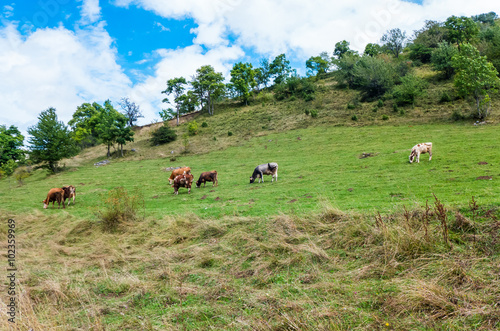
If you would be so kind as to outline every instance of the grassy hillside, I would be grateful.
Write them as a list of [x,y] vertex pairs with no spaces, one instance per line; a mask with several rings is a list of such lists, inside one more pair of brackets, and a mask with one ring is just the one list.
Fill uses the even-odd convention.
[[[346,108],[356,97],[356,92],[337,89],[330,78],[319,82],[322,86],[312,102],[289,99],[278,103],[265,93],[246,108],[231,102],[219,105],[213,118],[201,115],[194,120],[209,124],[186,142],[182,139],[167,145],[150,147],[148,140],[155,124],[137,130],[135,143],[128,145],[126,158],[113,157],[107,166],[96,167],[92,164],[105,158],[105,146],[93,147],[65,162],[67,170],[52,176],[38,170],[21,185],[11,179],[0,181],[2,250],[7,253],[7,219],[16,221],[17,298],[19,307],[16,328],[6,320],[7,283],[1,284],[0,321],[1,329],[68,330],[175,330],[182,329],[253,330],[468,330],[473,329],[492,330],[500,326],[499,293],[499,202],[498,99],[495,95],[490,123],[475,126],[469,121],[451,121],[453,111],[466,112],[468,105],[463,101],[439,103],[443,91],[452,91],[449,83],[438,81],[433,73],[424,68],[418,72],[432,83],[427,97],[395,113],[390,99],[378,108],[377,102],[360,104],[355,109]],[[203,171],[218,170],[219,187],[194,188],[189,196],[184,188],[174,197],[165,167],[190,166],[196,178]],[[77,202],[64,209],[42,209],[42,201],[50,188],[71,184],[77,187]],[[279,163],[278,182],[248,183],[255,165],[273,161]],[[434,143],[432,162],[424,153],[419,164],[408,164],[409,149],[416,143],[429,141]],[[109,193],[121,186],[139,202],[134,209]],[[122,210],[132,217],[116,219],[118,226],[110,232],[102,217]],[[318,118],[305,115],[305,109],[318,109]],[[185,123],[176,129],[180,136],[187,131]]]

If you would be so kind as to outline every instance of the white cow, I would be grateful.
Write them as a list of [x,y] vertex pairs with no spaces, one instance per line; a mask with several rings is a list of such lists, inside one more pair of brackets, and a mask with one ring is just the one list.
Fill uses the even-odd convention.
[[430,153],[429,154],[429,161],[431,161],[432,157],[432,144],[433,143],[429,142],[428,143],[424,143],[418,144],[413,147],[409,156],[409,162],[412,163],[416,157],[416,162],[419,163],[420,154]]

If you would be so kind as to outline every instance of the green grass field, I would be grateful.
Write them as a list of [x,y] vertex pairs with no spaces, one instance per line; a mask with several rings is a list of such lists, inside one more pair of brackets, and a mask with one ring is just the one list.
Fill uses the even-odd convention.
[[[450,206],[465,206],[472,196],[485,205],[497,205],[500,187],[495,184],[499,177],[500,155],[497,150],[498,126],[477,126],[459,124],[386,127],[321,127],[297,130],[250,139],[239,146],[200,155],[178,157],[174,163],[167,158],[135,161],[113,159],[109,165],[98,167],[91,165],[82,166],[48,177],[40,173],[26,180],[24,185],[19,186],[11,180],[0,182],[4,209],[17,212],[30,212],[41,209],[41,202],[50,188],[71,184],[77,187],[77,203],[67,210],[77,217],[93,219],[96,208],[101,204],[102,194],[121,185],[130,191],[139,192],[144,199],[146,215],[157,218],[166,215],[181,215],[189,212],[205,218],[221,217],[225,215],[244,216],[257,216],[276,215],[281,213],[302,215],[319,211],[324,201],[342,210],[355,210],[371,213],[378,211],[384,213],[391,212],[394,206],[419,206],[435,194]],[[196,181],[201,171],[218,170],[220,185],[214,188],[209,184],[204,188],[193,188],[190,195],[182,187],[179,196],[172,195],[173,189],[168,184],[169,172],[164,171],[165,167],[190,165]],[[279,163],[278,182],[271,183],[271,178],[266,175],[264,184],[248,184],[255,165],[274,161]],[[433,141],[433,160],[429,162],[427,154],[422,155],[420,164],[408,162],[409,149],[417,142]],[[371,157],[359,158],[364,153],[371,153]],[[488,175],[492,180],[477,179]],[[46,213],[59,213],[49,209]]]

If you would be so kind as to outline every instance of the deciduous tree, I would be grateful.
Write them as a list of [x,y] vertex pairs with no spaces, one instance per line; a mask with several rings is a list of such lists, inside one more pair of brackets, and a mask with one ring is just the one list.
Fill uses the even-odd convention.
[[381,40],[388,50],[397,58],[398,58],[404,47],[406,42],[406,32],[402,32],[399,28],[395,28],[388,31],[383,36]]
[[173,103],[168,97],[162,101],[168,103],[175,105],[177,112],[177,125],[179,125],[180,111],[181,104],[179,99],[185,90],[185,85],[188,83],[184,77],[179,77],[177,78],[171,79],[167,81],[167,89],[161,92],[166,94],[168,96],[172,95],[174,100],[173,99]]
[[500,80],[498,77],[498,73],[494,66],[489,62],[485,56],[481,56],[478,50],[473,46],[469,44],[463,44],[461,52],[453,56],[452,62],[456,72],[454,83],[459,95],[463,97],[470,97],[473,99],[477,117],[482,120],[487,117],[491,103],[489,94],[497,91],[500,84]]
[[127,117],[127,122],[130,127],[134,126],[138,119],[144,117],[141,112],[139,106],[134,102],[133,102],[128,98],[122,98],[119,104],[123,110],[123,114]]
[[205,65],[196,70],[196,74],[192,79],[191,83],[193,90],[202,106],[202,108],[207,110],[210,115],[213,115],[215,110],[215,100],[220,97],[224,95],[225,91],[224,78],[222,73],[216,72],[213,67],[209,65]]

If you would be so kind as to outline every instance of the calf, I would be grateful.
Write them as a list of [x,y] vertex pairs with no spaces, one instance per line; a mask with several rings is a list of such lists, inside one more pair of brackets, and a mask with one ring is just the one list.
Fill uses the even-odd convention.
[[200,188],[202,183],[204,184],[204,188],[206,186],[206,182],[213,182],[213,187],[216,186],[218,186],[218,176],[217,171],[213,170],[215,171],[204,172],[201,174],[197,182],[196,183],[196,187],[199,188]]
[[47,209],[50,202],[53,202],[53,209],[54,207],[54,203],[57,201],[60,209],[60,205],[62,201],[63,206],[63,210],[65,208],[64,197],[64,190],[61,188],[53,188],[48,192],[47,197],[43,202],[43,209]]
[[191,172],[191,171],[190,167],[182,167],[173,170],[169,178],[169,184],[171,184],[172,185],[176,176],[186,174],[190,174]]
[[179,187],[184,187],[188,189],[188,195],[190,192],[192,183],[194,178],[193,175],[189,174],[183,174],[175,177],[173,185],[174,189],[174,194],[178,195],[178,191]]
[[259,179],[259,183],[261,182],[260,181],[264,182],[263,175],[272,175],[272,182],[273,182],[275,178],[277,182],[278,178],[278,164],[274,162],[270,163],[264,164],[262,164],[256,167],[251,177],[250,178],[250,183],[253,183],[258,177]]
[[71,198],[73,199],[73,203],[75,203],[76,191],[76,190],[75,186],[71,185],[67,186],[61,188],[64,190],[64,194],[63,198],[64,202],[68,199],[68,206],[70,205],[71,199]]
[[429,161],[431,161],[432,157],[432,143],[428,142],[429,143],[424,143],[418,144],[413,147],[409,156],[409,162],[412,163],[416,157],[416,162],[419,163],[419,158],[421,153],[422,154],[429,153]]

